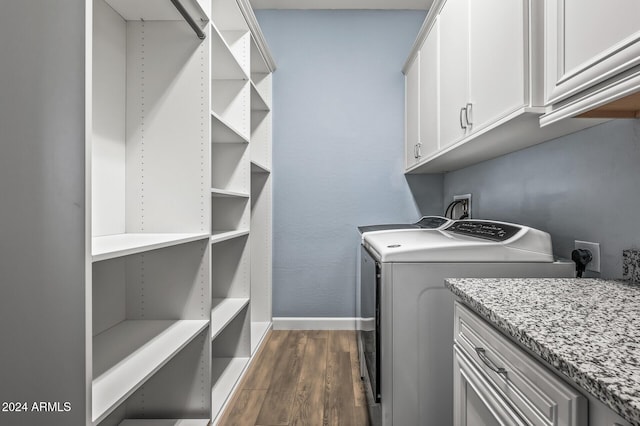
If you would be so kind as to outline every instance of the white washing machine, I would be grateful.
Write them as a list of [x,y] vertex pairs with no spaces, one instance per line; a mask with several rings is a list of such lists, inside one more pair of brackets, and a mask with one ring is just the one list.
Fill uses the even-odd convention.
[[[365,263],[362,258],[360,246],[358,247],[357,258],[356,292],[355,297],[356,330],[358,334],[358,349],[361,375],[363,379],[370,380],[366,373],[365,354],[370,355],[376,351],[370,348],[375,342],[375,333],[371,332],[375,330],[375,307],[371,298],[376,296],[367,291],[363,294],[361,286],[363,279],[361,274]],[[389,232],[424,230],[436,230],[445,228],[451,224],[454,220],[439,216],[422,216],[416,223],[403,223],[368,225],[357,227],[362,243],[365,236],[370,235]],[[373,393],[368,395],[374,409],[379,411],[379,407],[375,403],[379,402],[379,392],[375,392],[376,386],[374,377],[367,385],[368,390],[373,389]],[[374,413],[370,417],[381,417]],[[370,269],[365,267],[365,274]],[[369,277],[365,281],[370,281]]]
[[427,230],[409,230],[364,234],[361,257],[361,300],[363,313],[373,313],[373,326],[358,331],[361,353],[362,374],[371,388],[371,395],[379,398],[378,410],[370,410],[373,424],[404,426],[453,426],[453,294],[443,286],[445,278],[478,277],[496,278],[535,277],[573,277],[575,266],[572,262],[554,260],[550,236],[545,232],[524,226],[493,221],[465,220],[452,222],[445,229]]

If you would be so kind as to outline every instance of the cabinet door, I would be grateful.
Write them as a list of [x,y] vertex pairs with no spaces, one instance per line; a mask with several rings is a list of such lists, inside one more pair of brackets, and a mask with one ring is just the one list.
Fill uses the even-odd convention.
[[405,78],[405,146],[406,168],[409,168],[417,163],[418,160],[420,115],[420,52],[418,52],[413,62],[408,69]]
[[466,108],[469,130],[474,132],[500,119],[524,106],[525,102],[525,60],[528,50],[525,50],[525,27],[524,0],[485,0],[480,2],[469,1],[469,103]]
[[439,52],[438,48],[439,40],[439,21],[437,17],[436,20],[427,37],[420,52],[420,145],[418,154],[424,158],[438,151],[439,126],[438,113],[439,89],[439,72],[438,68],[439,64]]
[[465,135],[466,125],[463,117],[468,95],[468,49],[469,45],[468,34],[468,0],[447,0],[439,16],[440,22],[440,91],[440,148],[444,148],[462,139]]
[[522,426],[526,424],[515,412],[494,390],[489,383],[485,381],[481,373],[466,356],[465,357],[454,344],[454,424],[460,426]]
[[553,103],[577,93],[640,63],[640,2],[636,0],[614,0],[606,2],[601,0],[545,0],[545,56],[547,60],[546,77],[547,82],[546,93],[547,103]]

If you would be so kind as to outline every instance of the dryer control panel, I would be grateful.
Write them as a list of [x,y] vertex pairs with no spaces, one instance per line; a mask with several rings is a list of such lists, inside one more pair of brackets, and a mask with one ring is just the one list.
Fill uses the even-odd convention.
[[517,226],[497,222],[468,220],[470,221],[463,220],[455,222],[443,230],[458,234],[482,238],[498,242],[505,241],[517,234],[522,228]]

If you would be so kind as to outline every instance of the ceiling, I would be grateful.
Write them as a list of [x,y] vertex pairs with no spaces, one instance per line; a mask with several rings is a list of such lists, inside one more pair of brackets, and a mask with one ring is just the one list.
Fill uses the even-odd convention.
[[427,10],[433,2],[433,0],[249,0],[254,9],[406,9]]

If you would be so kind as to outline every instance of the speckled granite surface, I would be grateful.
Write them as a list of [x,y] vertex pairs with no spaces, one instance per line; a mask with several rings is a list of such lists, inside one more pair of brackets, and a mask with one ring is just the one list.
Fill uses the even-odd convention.
[[554,368],[602,401],[634,425],[640,426],[640,287],[622,282],[594,279],[451,279],[446,281],[446,286],[479,314],[546,361]]

